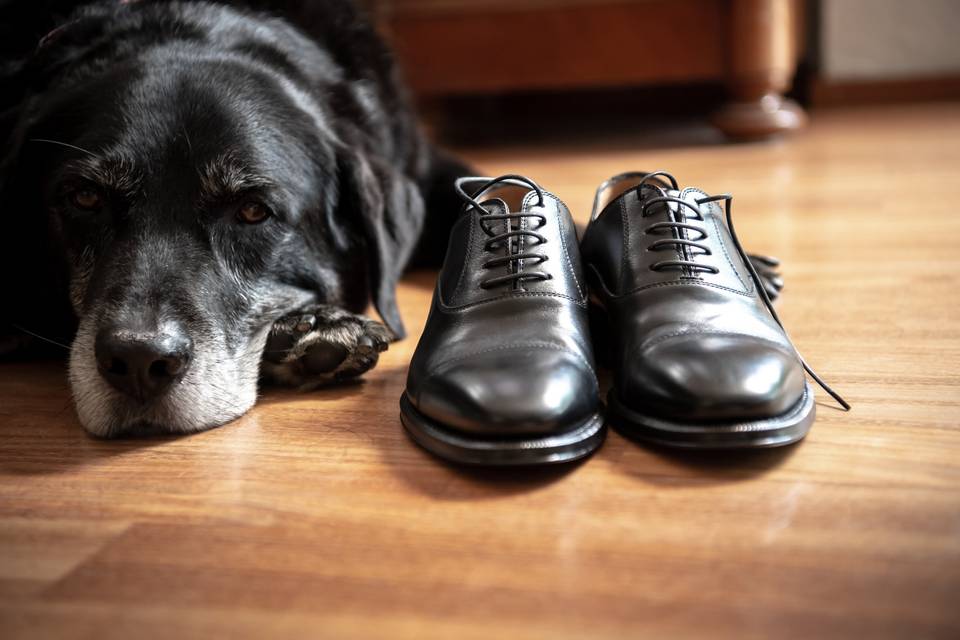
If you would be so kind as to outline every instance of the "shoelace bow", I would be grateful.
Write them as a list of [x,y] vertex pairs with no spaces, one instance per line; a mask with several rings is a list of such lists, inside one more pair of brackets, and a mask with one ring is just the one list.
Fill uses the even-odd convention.
[[[709,236],[706,229],[686,222],[686,216],[683,212],[684,208],[693,212],[697,220],[704,221],[699,205],[723,201],[727,226],[734,244],[753,281],[766,308],[792,344],[788,334],[768,295],[759,275],[737,236],[732,218],[732,194],[723,194],[697,199],[695,205],[681,198],[668,195],[659,185],[646,184],[649,180],[660,177],[668,179],[674,191],[680,192],[678,182],[672,174],[664,171],[656,171],[644,176],[635,189],[642,203],[641,216],[646,218],[650,206],[660,203],[676,203],[680,219],[654,223],[645,228],[646,233],[659,235],[676,232],[675,237],[657,240],[647,247],[653,251],[659,251],[670,245],[680,249],[682,259],[658,261],[650,266],[651,270],[661,271],[667,268],[679,268],[716,274],[720,272],[719,268],[692,260],[687,251],[687,246],[701,250],[700,255],[712,255],[710,248],[701,242]],[[798,356],[804,369],[816,383],[847,411],[852,407],[817,374],[797,351]],[[644,187],[657,189],[662,195],[644,200],[642,191]],[[684,231],[699,233],[694,239],[684,237]]]
[[[480,215],[479,226],[488,237],[483,250],[493,253],[506,246],[506,254],[485,261],[481,266],[487,270],[508,264],[509,274],[485,279],[480,284],[481,288],[488,289],[510,283],[515,289],[524,282],[550,280],[553,276],[543,271],[530,271],[527,267],[538,265],[549,260],[547,255],[525,250],[526,239],[536,240],[534,247],[547,242],[547,237],[532,230],[523,228],[524,220],[530,218],[538,221],[538,228],[546,224],[547,220],[543,214],[528,211],[502,214],[492,214],[482,204],[465,192],[459,182],[455,186],[458,195],[465,201],[467,208],[472,208]],[[520,182],[529,186],[535,191],[538,197],[538,207],[544,207],[544,192],[540,186],[528,178],[514,174],[508,174],[490,180],[473,193],[479,194],[500,183]],[[500,232],[491,228],[490,223],[504,222],[504,231]]]

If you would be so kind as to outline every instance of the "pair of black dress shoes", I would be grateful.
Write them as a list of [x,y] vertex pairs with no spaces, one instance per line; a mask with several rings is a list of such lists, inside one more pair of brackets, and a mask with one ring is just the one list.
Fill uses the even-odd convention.
[[[810,371],[789,340],[771,304],[764,280],[737,240],[730,217],[730,196],[712,196],[693,188],[681,189],[672,175],[662,172],[617,175],[599,187],[591,219],[580,242],[567,206],[530,179],[516,175],[460,179],[455,187],[466,204],[453,228],[427,323],[410,365],[406,390],[401,400],[401,422],[415,441],[434,454],[461,463],[513,465],[565,462],[586,456],[601,446],[605,436],[605,419],[626,435],[664,445],[698,448],[773,447],[797,442],[807,434],[815,415],[813,389],[804,376],[804,369],[846,408],[846,403]],[[613,370],[613,383],[604,412],[596,371],[595,355]]]

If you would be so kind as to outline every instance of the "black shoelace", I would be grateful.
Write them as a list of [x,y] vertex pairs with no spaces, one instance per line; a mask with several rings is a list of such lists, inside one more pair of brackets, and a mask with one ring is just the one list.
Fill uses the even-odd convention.
[[[637,196],[643,203],[640,214],[646,218],[650,206],[661,203],[669,207],[669,203],[676,203],[679,219],[654,223],[648,226],[645,231],[655,235],[675,233],[674,237],[657,240],[647,248],[653,251],[659,251],[671,246],[679,249],[680,259],[659,261],[650,266],[651,270],[658,271],[671,268],[678,268],[696,272],[719,273],[718,267],[696,262],[688,252],[689,248],[700,249],[699,255],[712,255],[710,248],[701,242],[709,236],[706,229],[686,222],[687,216],[683,213],[684,208],[694,213],[696,220],[704,221],[699,205],[723,201],[727,226],[734,244],[753,281],[766,308],[790,341],[789,336],[767,293],[760,276],[739,240],[732,219],[732,195],[724,194],[697,199],[695,205],[679,197],[670,196],[658,185],[647,184],[648,180],[660,177],[668,179],[674,191],[679,192],[678,182],[672,174],[664,171],[656,171],[644,176],[636,188]],[[816,383],[847,411],[852,407],[820,377],[797,351],[798,356],[804,369]],[[662,195],[644,200],[642,191],[644,187],[657,189]],[[700,234],[693,239],[685,238],[685,232],[692,232]]]
[[[509,274],[488,278],[480,282],[480,287],[487,289],[508,284],[515,288],[521,288],[522,282],[551,280],[553,276],[543,271],[532,271],[528,268],[548,261],[548,256],[526,250],[527,241],[535,241],[533,247],[546,243],[548,239],[541,234],[523,227],[526,219],[536,219],[540,228],[548,222],[543,214],[528,211],[502,214],[492,214],[479,202],[464,191],[460,181],[456,182],[455,189],[468,208],[472,208],[480,215],[479,226],[488,237],[484,245],[484,251],[493,253],[505,248],[505,254],[485,261],[481,266],[485,269],[491,269],[507,265]],[[500,183],[520,182],[532,188],[538,196],[538,207],[544,207],[544,193],[541,187],[531,180],[523,176],[512,174],[508,174],[490,180],[473,193],[479,194]],[[504,222],[504,231],[500,232],[490,227],[491,223]]]

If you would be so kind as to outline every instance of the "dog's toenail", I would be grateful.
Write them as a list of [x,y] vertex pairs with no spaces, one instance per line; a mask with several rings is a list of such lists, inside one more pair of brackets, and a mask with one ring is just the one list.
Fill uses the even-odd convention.
[[313,329],[316,321],[315,316],[311,315],[303,315],[300,319],[296,325],[295,330],[300,333],[307,333]]
[[373,348],[375,343],[371,337],[366,335],[362,335],[358,340],[358,345],[361,346]]

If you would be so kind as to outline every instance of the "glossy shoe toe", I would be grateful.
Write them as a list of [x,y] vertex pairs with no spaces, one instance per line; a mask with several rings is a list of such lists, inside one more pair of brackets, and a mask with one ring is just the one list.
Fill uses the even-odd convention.
[[524,349],[520,350],[499,350],[481,354],[442,367],[424,381],[415,399],[416,408],[423,414],[439,423],[468,434],[486,437],[504,437],[554,434],[574,427],[596,413],[599,404],[596,378],[591,369],[576,357],[563,351],[546,349]]
[[749,336],[710,335],[692,334],[659,341],[644,348],[627,362],[618,389],[620,401],[634,410],[682,421],[718,421],[765,418],[781,415],[796,405],[803,396],[805,384],[802,366],[794,355],[775,345]]

